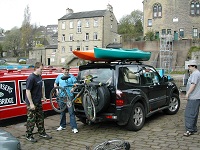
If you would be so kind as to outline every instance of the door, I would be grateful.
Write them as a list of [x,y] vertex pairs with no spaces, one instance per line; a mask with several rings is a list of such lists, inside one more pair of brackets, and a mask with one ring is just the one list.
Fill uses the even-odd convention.
[[166,94],[167,90],[167,85],[163,84],[162,84],[160,75],[158,73],[155,69],[148,66],[149,67],[143,67],[142,75],[140,76],[143,76],[143,86],[146,90],[149,101],[150,106],[150,110],[152,111],[159,108],[163,107],[166,103],[166,98],[167,98]]
[[178,32],[176,31],[174,31],[174,40],[177,41],[178,39]]
[[46,58],[48,59],[47,65],[50,65],[50,58]]

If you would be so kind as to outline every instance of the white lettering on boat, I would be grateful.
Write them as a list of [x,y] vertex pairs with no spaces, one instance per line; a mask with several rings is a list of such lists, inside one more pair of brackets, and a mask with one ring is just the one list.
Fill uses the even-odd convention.
[[8,92],[8,93],[12,93],[13,89],[13,88],[5,84],[0,84],[0,89],[1,89]]
[[11,98],[6,98],[0,99],[0,105],[13,104],[14,102],[13,97]]

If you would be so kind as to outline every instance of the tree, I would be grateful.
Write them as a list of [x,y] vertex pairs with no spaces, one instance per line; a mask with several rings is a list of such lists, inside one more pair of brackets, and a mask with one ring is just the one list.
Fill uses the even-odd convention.
[[129,40],[133,38],[135,38],[135,39],[143,35],[143,29],[142,25],[143,15],[142,11],[138,10],[134,10],[130,15],[126,15],[126,16],[120,19],[118,27],[118,33],[121,34],[124,40]]
[[14,57],[20,56],[19,55],[20,47],[20,43],[21,35],[20,30],[16,27],[15,27],[9,31],[6,35],[5,37],[5,41],[3,43],[3,50],[6,51],[10,51],[12,52]]
[[28,51],[31,46],[32,48],[32,41],[31,36],[32,28],[30,23],[31,15],[28,4],[24,11],[24,18],[21,29],[21,35],[22,33],[21,40],[21,46],[25,53],[25,57],[26,56]]
[[3,46],[0,42],[0,57],[3,57]]

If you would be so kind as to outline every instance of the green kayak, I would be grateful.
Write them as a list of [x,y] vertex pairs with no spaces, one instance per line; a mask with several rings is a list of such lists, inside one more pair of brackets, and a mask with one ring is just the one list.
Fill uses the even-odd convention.
[[147,61],[149,60],[151,56],[151,52],[147,52],[140,50],[136,48],[132,49],[114,49],[100,48],[96,48],[95,46],[94,50],[94,54],[96,58],[106,59],[115,60],[123,60],[127,59],[132,60]]

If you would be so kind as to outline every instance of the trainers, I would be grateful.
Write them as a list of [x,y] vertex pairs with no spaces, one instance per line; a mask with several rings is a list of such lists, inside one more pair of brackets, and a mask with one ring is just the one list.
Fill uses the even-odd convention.
[[72,129],[73,134],[74,133],[78,133],[78,131],[75,127],[74,129]]
[[56,129],[58,131],[65,130],[67,128],[65,128],[61,126]]
[[26,140],[27,140],[34,143],[38,141],[35,139],[34,138],[32,135],[30,136],[26,136]]
[[39,136],[48,140],[48,139],[52,139],[52,137],[45,133],[44,134],[40,134]]
[[187,137],[194,134],[194,132],[188,131],[187,131],[182,135]]

